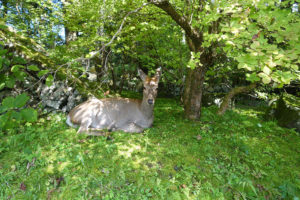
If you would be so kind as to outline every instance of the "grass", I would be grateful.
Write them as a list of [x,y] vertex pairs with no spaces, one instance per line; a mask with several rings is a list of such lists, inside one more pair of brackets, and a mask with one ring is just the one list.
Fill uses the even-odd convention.
[[156,101],[154,126],[141,134],[129,134],[121,132],[112,133],[111,138],[101,137],[93,137],[76,134],[76,130],[68,127],[65,123],[65,115],[58,114],[39,119],[38,123],[28,125],[19,128],[18,134],[0,134],[0,199],[169,199],[173,200],[180,199],[299,199],[300,181],[300,173],[299,136],[296,132],[279,127],[272,121],[265,122],[260,119],[260,112],[249,108],[239,108],[228,112],[222,117],[215,115],[216,107],[203,108],[202,120],[195,123],[182,118],[183,110],[176,100],[160,98]]

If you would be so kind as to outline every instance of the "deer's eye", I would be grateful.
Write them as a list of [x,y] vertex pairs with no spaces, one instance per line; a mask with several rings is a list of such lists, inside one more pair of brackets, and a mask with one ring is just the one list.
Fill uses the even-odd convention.
[[147,88],[143,87],[144,90],[147,90],[145,89]]

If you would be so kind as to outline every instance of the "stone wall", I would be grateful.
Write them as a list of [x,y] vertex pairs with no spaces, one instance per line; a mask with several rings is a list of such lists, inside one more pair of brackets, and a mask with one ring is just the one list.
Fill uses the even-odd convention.
[[42,105],[46,111],[51,111],[60,110],[64,112],[68,112],[74,107],[85,100],[82,95],[80,95],[78,91],[74,88],[70,87],[65,83],[61,81],[56,81],[58,82],[54,82],[51,86],[49,86],[42,84],[38,87],[36,91],[39,96]]

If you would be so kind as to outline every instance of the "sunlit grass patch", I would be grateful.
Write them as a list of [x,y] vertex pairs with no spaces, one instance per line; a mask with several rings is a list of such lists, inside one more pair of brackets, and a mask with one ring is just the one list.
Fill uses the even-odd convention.
[[171,99],[157,99],[155,110],[155,119],[153,127],[140,134],[128,134],[120,131],[112,133],[111,138],[101,137],[93,137],[75,133],[75,129],[68,127],[65,123],[65,116],[61,114],[51,115],[31,126],[21,127],[19,133],[15,135],[1,135],[0,146],[0,199],[26,199],[165,199],[235,199],[293,198],[299,196],[299,143],[299,135],[292,131],[279,127],[273,122],[263,122],[259,116],[259,111],[246,108],[237,108],[228,112],[223,116],[215,115],[217,107],[203,108],[201,121],[192,122],[183,118],[183,111],[179,101]]

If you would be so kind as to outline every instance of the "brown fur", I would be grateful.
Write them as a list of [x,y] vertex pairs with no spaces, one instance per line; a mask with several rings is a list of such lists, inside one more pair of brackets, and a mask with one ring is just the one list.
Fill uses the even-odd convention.
[[69,114],[67,119],[67,123],[71,126],[78,125],[80,126],[78,133],[85,133],[91,135],[98,135],[98,133],[93,133],[103,129],[122,130],[126,132],[142,132],[146,128],[152,126],[154,116],[153,115],[153,110],[155,99],[157,94],[157,90],[159,79],[161,75],[161,70],[157,69],[156,75],[153,77],[149,77],[144,74],[140,69],[139,74],[143,81],[144,87],[143,96],[143,100],[124,98],[106,98],[99,100],[94,98],[87,101],[77,106],[71,110]]

